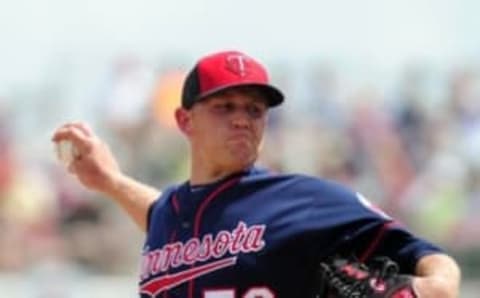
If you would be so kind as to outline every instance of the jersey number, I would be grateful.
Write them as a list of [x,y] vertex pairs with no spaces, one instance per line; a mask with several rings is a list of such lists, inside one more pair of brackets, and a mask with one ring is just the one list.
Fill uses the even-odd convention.
[[[246,291],[241,297],[244,298],[275,298],[275,296],[271,290],[269,288],[265,287],[253,287]],[[235,290],[231,289],[224,289],[220,290],[209,290],[205,292],[203,297],[206,298],[235,298]]]

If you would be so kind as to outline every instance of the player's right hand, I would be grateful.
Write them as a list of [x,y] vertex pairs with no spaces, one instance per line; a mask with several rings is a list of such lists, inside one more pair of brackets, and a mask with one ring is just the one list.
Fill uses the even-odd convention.
[[71,141],[76,150],[75,155],[71,162],[68,166],[68,170],[77,177],[82,184],[89,189],[108,194],[114,191],[117,181],[122,177],[122,173],[115,158],[108,147],[92,130],[86,123],[80,122],[70,122],[64,124],[56,129],[52,137],[52,141],[57,144],[62,141]]

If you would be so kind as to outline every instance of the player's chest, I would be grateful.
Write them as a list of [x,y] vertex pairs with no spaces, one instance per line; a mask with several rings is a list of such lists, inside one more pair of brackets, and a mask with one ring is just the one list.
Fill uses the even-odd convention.
[[287,241],[302,233],[299,223],[307,217],[309,211],[308,206],[295,205],[291,203],[283,204],[278,200],[270,198],[255,198],[219,197],[218,200],[206,204],[201,200],[182,201],[178,200],[153,213],[149,232],[147,236],[146,249],[159,249],[166,245],[173,243],[187,250],[181,254],[187,256],[188,262],[194,257],[197,251],[202,251],[206,256],[200,256],[199,261],[211,258],[217,258],[226,255],[237,255],[242,256],[250,254],[266,253],[270,250],[274,250]]
[[[180,219],[177,223],[170,222],[164,227],[170,237],[152,237],[147,242],[142,257],[141,276],[141,290],[151,294],[169,292],[173,298],[176,292],[179,297],[211,297],[238,297],[252,291],[258,291],[262,293],[268,289],[267,296],[275,291],[278,295],[281,291],[279,284],[286,279],[285,273],[281,266],[288,268],[295,266],[303,267],[299,259],[299,254],[287,253],[281,249],[281,244],[274,236],[276,231],[270,230],[267,223],[252,222],[250,218],[238,219],[227,219],[220,216],[217,222],[204,222],[198,230],[193,226],[183,225]],[[219,287],[224,288],[221,293],[214,289]],[[280,270],[271,270],[278,265]],[[190,296],[189,291],[193,291],[194,295]],[[146,297],[156,297],[154,294]],[[293,283],[292,277],[288,281]],[[221,294],[227,296],[214,296]]]
[[155,286],[156,294],[165,291],[179,291],[179,297],[187,297],[183,291],[188,291],[191,286],[195,292],[200,290],[220,286],[234,286],[239,293],[247,292],[251,289],[267,285],[278,292],[287,279],[292,284],[295,278],[282,268],[298,269],[297,279],[301,280],[305,262],[304,253],[299,249],[292,248],[291,243],[297,243],[296,239],[302,232],[291,228],[302,214],[292,215],[293,209],[303,213],[304,208],[292,208],[292,205],[274,204],[267,199],[247,197],[238,198],[231,197],[222,197],[203,206],[201,200],[188,202],[177,201],[153,212],[142,259],[141,274],[141,288],[150,292],[149,285]]

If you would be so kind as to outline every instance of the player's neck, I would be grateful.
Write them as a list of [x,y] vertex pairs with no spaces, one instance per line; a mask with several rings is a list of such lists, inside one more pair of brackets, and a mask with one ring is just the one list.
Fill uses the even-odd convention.
[[226,167],[207,165],[196,164],[192,162],[191,170],[190,183],[192,185],[200,185],[212,183],[220,180],[231,175],[242,171],[248,169],[251,165],[240,166],[234,167]]

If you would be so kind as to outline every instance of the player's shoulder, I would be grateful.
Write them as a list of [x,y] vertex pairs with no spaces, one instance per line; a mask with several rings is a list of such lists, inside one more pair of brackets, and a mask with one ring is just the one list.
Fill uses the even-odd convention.
[[152,204],[150,208],[153,209],[158,209],[168,204],[168,202],[171,198],[172,194],[177,190],[179,186],[177,185],[171,185],[164,188],[159,196]]
[[255,168],[244,180],[245,183],[253,183],[270,185],[281,190],[286,192],[305,193],[305,194],[314,193],[317,195],[323,195],[329,197],[350,197],[355,196],[355,192],[348,187],[332,180],[324,179],[320,177],[298,173],[282,173],[274,172],[270,170],[261,168]]
[[334,200],[356,200],[357,193],[352,189],[348,186],[333,180],[326,179],[319,177],[310,175],[300,174],[294,174],[295,179],[296,183],[296,187],[297,191],[302,190],[306,192],[310,192],[315,194],[315,197],[325,200],[327,199]]

